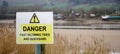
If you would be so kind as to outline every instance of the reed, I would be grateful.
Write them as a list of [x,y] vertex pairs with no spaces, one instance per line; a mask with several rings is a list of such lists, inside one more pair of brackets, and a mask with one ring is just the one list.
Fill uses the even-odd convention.
[[[110,50],[111,50],[109,44],[106,43],[104,39],[104,35],[103,38],[98,38],[94,36],[91,36],[88,40],[87,37],[81,36],[83,35],[75,36],[74,36],[71,38],[68,36],[57,33],[54,33],[54,44],[51,44],[45,45],[45,54],[109,54]],[[32,54],[36,53],[34,52],[35,48],[34,50],[34,45],[30,45],[29,43],[29,45],[25,45],[24,43],[24,45],[16,44],[15,32],[15,28],[9,28],[8,26],[4,25],[5,26],[0,26],[0,54]]]
[[94,36],[92,36],[88,39],[90,40],[86,39],[87,38],[81,35],[79,36],[75,36],[72,38],[67,38],[69,37],[64,35],[58,34],[55,33],[54,37],[55,41],[54,39],[54,44],[49,45],[45,45],[45,50],[46,48],[45,52],[46,50],[46,54],[109,54],[110,50],[111,50],[109,44],[105,43],[104,39],[104,35],[103,38],[98,38]]
[[34,54],[34,45],[26,45],[16,44],[15,30],[15,28],[10,28],[6,25],[2,25],[1,27],[0,25],[0,54]]

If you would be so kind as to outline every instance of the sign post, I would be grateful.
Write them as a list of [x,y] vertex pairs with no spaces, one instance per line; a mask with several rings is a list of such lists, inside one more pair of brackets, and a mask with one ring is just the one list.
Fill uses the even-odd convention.
[[53,12],[17,12],[16,17],[16,43],[19,44],[36,44],[35,47],[36,49],[35,54],[41,54],[41,45],[39,44],[53,44]]
[[36,44],[35,47],[35,54],[41,54],[41,45],[40,44]]

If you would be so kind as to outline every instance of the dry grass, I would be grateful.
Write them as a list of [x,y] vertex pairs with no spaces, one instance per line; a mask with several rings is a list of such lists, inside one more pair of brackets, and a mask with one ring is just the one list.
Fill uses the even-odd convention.
[[[105,43],[104,39],[104,35],[103,38],[97,38],[93,36],[90,36],[92,37],[88,39],[90,40],[88,40],[83,36],[82,35],[73,37],[74,38],[67,38],[69,37],[64,35],[58,34],[55,33],[54,37],[55,41],[54,39],[54,44],[49,45],[45,45],[45,54],[109,54],[110,50],[111,50],[109,45],[106,43]],[[12,28],[12,29],[7,26],[4,26],[0,27],[0,54],[34,54],[34,45],[17,45],[16,43],[15,32],[15,28]]]
[[34,54],[34,45],[20,45],[16,44],[15,32],[15,28],[9,28],[8,26],[4,25],[3,24],[0,28],[0,54]]
[[46,54],[109,54],[110,50],[111,50],[109,45],[106,43],[105,44],[104,37],[103,35],[103,38],[97,38],[93,36],[91,36],[91,39],[90,37],[88,41],[84,36],[80,35],[81,36],[76,36],[72,38],[71,39],[66,37],[67,36],[63,36],[59,34],[55,34],[54,38],[55,36],[54,40],[55,38],[55,40],[54,44],[50,45],[46,45],[45,48],[46,46]]

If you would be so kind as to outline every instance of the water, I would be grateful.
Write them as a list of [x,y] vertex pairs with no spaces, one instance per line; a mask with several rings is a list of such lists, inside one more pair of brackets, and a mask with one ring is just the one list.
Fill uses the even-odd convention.
[[57,22],[54,22],[54,26],[55,24],[54,28],[59,29],[108,29],[113,30],[111,29],[115,30],[113,29],[118,30],[120,30],[120,23],[87,23],[76,21],[61,21]]

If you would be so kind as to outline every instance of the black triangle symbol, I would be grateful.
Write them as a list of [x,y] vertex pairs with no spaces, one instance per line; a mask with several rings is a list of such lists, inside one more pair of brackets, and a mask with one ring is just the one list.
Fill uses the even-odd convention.
[[30,23],[40,23],[38,18],[36,14],[34,13],[32,17],[31,18]]

